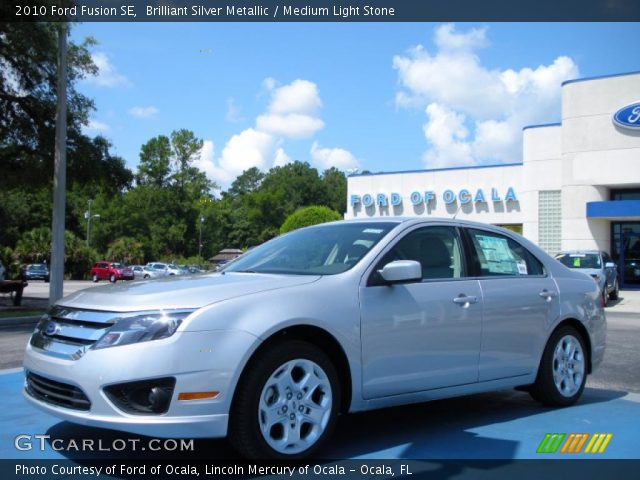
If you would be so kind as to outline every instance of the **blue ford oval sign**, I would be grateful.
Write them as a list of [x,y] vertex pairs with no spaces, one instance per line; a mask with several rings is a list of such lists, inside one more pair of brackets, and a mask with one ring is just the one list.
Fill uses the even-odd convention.
[[638,102],[633,104],[626,106],[618,110],[613,116],[613,120],[614,124],[620,127],[628,129],[636,130],[640,130],[640,102]]

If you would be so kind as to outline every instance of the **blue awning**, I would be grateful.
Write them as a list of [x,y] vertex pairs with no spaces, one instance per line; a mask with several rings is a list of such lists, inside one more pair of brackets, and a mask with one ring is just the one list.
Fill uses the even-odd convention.
[[608,201],[588,202],[586,205],[586,218],[624,219],[629,220],[634,219],[640,219],[640,200],[620,200],[618,201]]

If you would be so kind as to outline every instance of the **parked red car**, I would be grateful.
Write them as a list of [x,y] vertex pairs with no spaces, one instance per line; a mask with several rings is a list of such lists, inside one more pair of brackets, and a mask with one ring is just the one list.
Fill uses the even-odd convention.
[[120,263],[103,261],[95,263],[91,270],[92,281],[96,282],[100,280],[108,280],[114,284],[117,280],[134,280],[134,271],[129,267],[127,267]]

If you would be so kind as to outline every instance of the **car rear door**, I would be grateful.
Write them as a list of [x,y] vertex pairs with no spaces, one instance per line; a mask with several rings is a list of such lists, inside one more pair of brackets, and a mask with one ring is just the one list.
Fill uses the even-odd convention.
[[[466,269],[461,239],[456,227],[442,225],[417,228],[403,236],[378,260],[365,283],[360,288],[363,394],[365,398],[374,398],[477,382],[481,332],[482,298],[478,280],[466,279]],[[387,263],[400,259],[414,260],[422,263],[423,279],[414,283],[387,285],[377,272]]]
[[491,231],[468,228],[466,232],[471,253],[470,264],[480,281],[484,301],[479,371],[479,380],[484,381],[530,374],[537,369],[547,333],[547,327],[559,314],[559,297],[557,287],[552,278],[546,274],[543,264],[529,251],[509,236]]

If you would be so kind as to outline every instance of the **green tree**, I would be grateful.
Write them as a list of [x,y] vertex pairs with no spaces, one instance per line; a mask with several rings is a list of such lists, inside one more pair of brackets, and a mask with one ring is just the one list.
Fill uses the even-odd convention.
[[225,196],[229,196],[236,198],[255,191],[260,187],[265,175],[257,167],[253,167],[242,172],[233,182],[228,190],[222,194]]
[[[3,167],[3,175],[0,184],[22,184],[27,185],[49,183],[53,169],[53,162],[57,76],[57,41],[60,24],[39,22],[5,23],[0,23],[0,118],[0,163]],[[68,51],[68,74],[67,93],[69,158],[77,141],[82,137],[81,128],[88,120],[89,113],[93,108],[93,102],[75,89],[76,80],[98,71],[87,48],[96,42],[88,37],[81,45],[70,41]]]
[[139,264],[144,262],[144,250],[142,242],[130,237],[120,237],[109,245],[107,253],[107,258],[113,261],[117,261],[126,264]]
[[151,139],[141,147],[140,156],[140,161],[138,167],[137,182],[142,185],[153,185],[159,187],[167,185],[171,168],[170,162],[171,158],[171,146],[169,138],[163,135],[160,135]]
[[185,129],[180,129],[171,133],[171,146],[175,172],[173,176],[175,181],[181,192],[183,192],[186,183],[196,181],[201,181],[206,178],[198,169],[193,167],[193,163],[200,155],[203,145],[203,140],[197,138],[192,131]]
[[333,221],[341,220],[342,216],[337,212],[325,206],[309,206],[298,210],[289,216],[287,218],[280,228],[280,232],[281,234],[304,227]]
[[329,169],[325,170],[322,176],[322,181],[326,190],[327,206],[336,211],[343,214],[346,212],[347,198],[347,180],[345,174],[333,166]]

